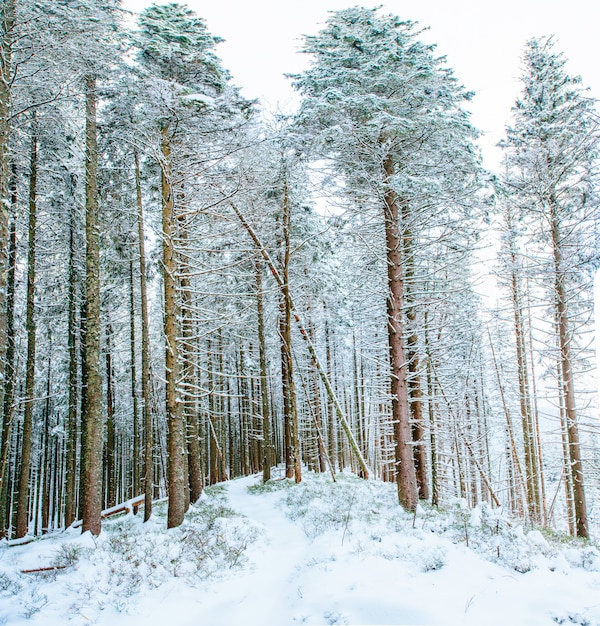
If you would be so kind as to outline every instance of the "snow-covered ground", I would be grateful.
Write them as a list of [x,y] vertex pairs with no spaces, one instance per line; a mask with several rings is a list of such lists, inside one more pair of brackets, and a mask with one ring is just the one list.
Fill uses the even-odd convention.
[[[567,542],[522,527],[484,506],[470,512],[460,501],[442,512],[427,507],[411,517],[398,507],[394,486],[343,474],[334,485],[329,476],[307,474],[300,486],[282,479],[262,486],[258,475],[209,488],[178,529],[166,530],[165,506],[158,504],[152,520],[146,524],[133,514],[106,521],[99,539],[73,529],[19,547],[0,543],[0,624],[87,624],[165,626],[336,624],[408,624],[502,626],[600,625],[600,553],[595,545]],[[23,570],[61,565],[59,570],[22,574]]]

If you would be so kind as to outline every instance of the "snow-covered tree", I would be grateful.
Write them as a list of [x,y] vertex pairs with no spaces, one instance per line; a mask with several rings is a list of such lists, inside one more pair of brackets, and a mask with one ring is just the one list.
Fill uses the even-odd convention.
[[595,227],[599,205],[597,190],[600,130],[593,100],[582,86],[580,78],[567,74],[565,57],[555,50],[552,37],[529,40],[523,58],[522,92],[513,109],[513,124],[508,128],[505,144],[509,200],[519,207],[528,229],[530,253],[536,253],[535,275],[545,294],[543,300],[552,316],[557,349],[556,366],[567,441],[565,465],[565,480],[572,485],[575,528],[577,536],[588,537],[588,526],[584,487],[584,474],[578,425],[579,421],[575,381],[578,347],[578,327],[583,328],[589,322],[592,275],[599,253]]
[[379,10],[357,7],[333,13],[319,35],[306,38],[304,52],[311,55],[312,63],[307,71],[295,77],[295,85],[303,97],[297,124],[310,136],[316,153],[332,160],[338,172],[344,176],[348,190],[366,210],[379,211],[384,226],[387,272],[387,306],[392,418],[395,425],[396,463],[399,500],[406,509],[414,510],[418,499],[410,419],[410,394],[408,380],[405,310],[407,292],[410,287],[412,253],[405,246],[416,247],[415,237],[432,216],[447,212],[447,220],[452,218],[451,207],[473,189],[478,160],[472,143],[476,135],[462,106],[470,97],[440,58],[435,57],[432,47],[419,42],[417,26],[391,15],[382,15]]

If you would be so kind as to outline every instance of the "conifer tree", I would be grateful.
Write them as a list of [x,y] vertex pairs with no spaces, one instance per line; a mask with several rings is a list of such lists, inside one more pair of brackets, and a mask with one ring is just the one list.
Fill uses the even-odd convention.
[[407,287],[407,268],[404,247],[407,223],[403,216],[412,215],[419,209],[419,222],[410,224],[413,231],[427,223],[427,216],[444,205],[444,200],[462,194],[472,186],[477,164],[472,142],[476,135],[461,104],[469,97],[440,59],[434,57],[432,48],[418,41],[418,32],[414,23],[404,22],[392,15],[381,15],[377,9],[355,8],[333,13],[319,35],[306,38],[304,51],[312,56],[311,68],[295,78],[295,85],[304,96],[297,124],[313,138],[313,146],[318,154],[332,159],[338,172],[344,175],[349,192],[367,209],[379,210],[384,229],[387,270],[387,304],[390,394],[395,435],[396,466],[399,501],[407,509],[414,510],[418,499],[411,430],[406,344],[405,295]]
[[576,533],[581,538],[589,535],[584,484],[584,472],[579,430],[579,421],[576,392],[577,342],[574,319],[588,307],[582,298],[591,288],[593,262],[598,256],[594,219],[600,205],[596,189],[600,134],[594,103],[582,87],[580,78],[568,75],[565,68],[566,58],[555,50],[552,37],[530,40],[526,47],[523,60],[522,92],[513,109],[513,124],[507,131],[505,146],[508,170],[507,179],[511,200],[519,207],[528,223],[530,248],[537,253],[535,276],[546,293],[545,300],[553,319],[557,350],[557,368],[559,384],[559,404],[564,411],[567,440],[565,466],[573,487]]

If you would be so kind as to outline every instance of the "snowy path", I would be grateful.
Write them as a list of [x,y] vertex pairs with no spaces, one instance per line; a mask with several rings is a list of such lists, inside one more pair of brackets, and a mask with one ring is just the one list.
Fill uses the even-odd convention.
[[284,495],[280,492],[265,494],[259,497],[249,494],[247,490],[248,486],[257,482],[250,478],[228,482],[228,493],[233,507],[260,527],[261,538],[246,552],[250,563],[249,571],[223,583],[215,593],[215,604],[203,613],[203,624],[217,624],[246,625],[262,616],[259,620],[262,625],[282,625],[290,623],[290,615],[300,599],[300,595],[294,592],[294,578],[297,574],[298,565],[307,557],[310,546],[306,537],[298,525],[294,524],[286,517],[284,504],[277,505]]
[[[223,566],[222,577],[191,578],[173,571],[129,596],[126,587],[111,588],[135,572],[122,560],[106,561],[101,558],[120,553],[98,550],[92,539],[75,531],[17,548],[0,548],[0,622],[16,626],[35,624],[42,626],[84,625],[115,626],[294,626],[300,624],[467,626],[600,626],[600,552],[593,546],[549,545],[538,531],[530,532],[516,527],[494,547],[506,557],[499,563],[466,546],[459,527],[446,513],[434,515],[423,510],[416,521],[397,506],[393,486],[341,476],[334,486],[326,476],[308,476],[301,485],[275,483],[282,489],[251,494],[247,487],[260,483],[260,476],[241,478],[223,484],[197,505],[196,515],[209,503],[214,511],[225,505],[244,517],[217,516],[224,523],[207,529],[213,539],[221,532],[230,547],[254,529],[259,536],[247,545],[242,568],[226,569],[222,555],[211,561],[214,568]],[[139,553],[150,546],[168,568],[187,531],[179,529],[166,530],[164,517],[159,516],[147,527],[132,517],[123,519],[104,540],[108,544],[112,535],[119,546],[129,535]],[[19,570],[50,562],[58,549],[86,545],[92,552],[62,574],[34,579],[19,574]],[[125,578],[106,576],[109,570],[125,570]],[[35,603],[39,608],[31,620],[25,615]],[[295,520],[288,518],[289,505],[297,515]],[[9,610],[11,592],[18,599]],[[471,528],[473,544],[478,527]],[[349,512],[355,517],[348,526]]]

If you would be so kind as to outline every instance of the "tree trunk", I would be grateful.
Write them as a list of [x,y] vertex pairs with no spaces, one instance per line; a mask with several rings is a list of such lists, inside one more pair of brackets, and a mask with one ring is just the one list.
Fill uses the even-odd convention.
[[129,267],[129,276],[130,298],[129,307],[130,329],[130,365],[132,408],[133,436],[132,481],[131,480],[132,493],[132,497],[137,497],[140,493],[140,463],[141,433],[139,415],[139,407],[137,383],[137,348],[135,318],[135,298],[134,275],[134,261],[131,257]]
[[291,330],[291,306],[289,286],[290,243],[291,211],[287,186],[284,182],[284,191],[282,224],[283,254],[280,311],[281,318],[280,325],[282,360],[282,378],[284,401],[284,418],[286,426],[286,445],[290,446],[286,453],[286,475],[289,479],[293,475],[297,483],[302,481],[298,416],[294,381]]
[[21,455],[21,463],[18,486],[18,493],[15,538],[22,538],[27,534],[29,517],[28,504],[32,444],[36,346],[35,295],[36,232],[37,210],[37,197],[36,193],[38,158],[37,134],[34,127],[32,139],[30,161],[28,246],[27,297],[26,313],[27,353],[25,392],[25,403]]
[[[12,78],[12,44],[15,34],[15,0],[4,0],[0,13],[0,160],[0,312],[5,312],[7,301],[8,257],[9,253],[9,234],[10,180],[11,174],[9,145],[10,135],[11,92]],[[7,343],[7,320],[4,314],[0,314],[0,372],[4,373],[4,360]]]
[[83,484],[82,495],[82,532],[90,531],[94,536],[101,533],[102,489],[102,383],[100,363],[100,272],[98,198],[97,180],[98,154],[96,116],[96,78],[88,74],[85,79],[86,125],[85,133],[86,137],[86,284],[85,292],[86,314],[85,353],[85,374],[87,382],[85,397],[85,412],[82,416],[82,420],[85,425],[85,439],[81,478]]
[[569,328],[565,282],[565,272],[563,266],[563,256],[559,223],[556,213],[556,201],[551,200],[551,218],[552,243],[554,263],[554,302],[560,354],[560,373],[563,392],[570,464],[570,471],[572,479],[576,525],[576,533],[578,537],[587,538],[589,534],[582,465],[575,397],[574,378],[572,366],[571,345],[571,332]]
[[401,247],[402,245],[399,224],[399,201],[391,185],[394,168],[392,157],[388,155],[383,162],[383,180],[385,192],[384,221],[385,228],[388,281],[387,313],[388,317],[388,339],[391,375],[392,418],[394,423],[396,470],[399,503],[407,510],[415,511],[418,500],[417,486],[412,449],[412,438],[409,417],[409,402],[403,328],[404,282]]
[[71,211],[69,230],[69,276],[68,299],[68,325],[69,387],[68,412],[67,425],[68,425],[66,458],[65,517],[65,524],[68,528],[76,519],[76,494],[77,450],[77,429],[78,377],[78,364],[76,334],[77,330],[76,321],[76,279],[77,281],[75,250],[75,213],[73,205]]
[[171,163],[171,147],[168,132],[168,126],[164,126],[161,130],[162,139],[161,144],[162,157],[161,172],[162,221],[163,239],[164,324],[164,331],[166,343],[165,360],[166,394],[166,411],[168,431],[168,491],[169,495],[168,508],[168,528],[180,526],[183,521],[186,509],[185,500],[185,488],[187,480],[185,473],[185,432],[178,387],[179,373],[179,355],[177,339],[179,335],[177,292],[177,272],[174,239],[175,227],[174,202]]
[[0,539],[6,537],[9,524],[9,491],[8,487],[9,477],[8,467],[10,444],[14,415],[14,409],[13,405],[15,380],[15,331],[14,327],[15,297],[16,240],[16,220],[17,200],[16,171],[13,165],[13,176],[11,180],[11,198],[12,218],[9,237],[8,271],[7,282],[6,313],[6,342],[4,376],[4,393],[2,407],[2,429],[0,433]]
[[152,511],[154,472],[154,460],[153,456],[154,444],[152,415],[150,405],[151,392],[150,381],[150,351],[147,294],[146,267],[143,209],[139,156],[137,150],[134,152],[135,170],[137,214],[138,232],[141,326],[142,341],[141,346],[141,394],[144,435],[144,474],[143,481],[145,498],[144,503],[144,521],[149,521]]
[[259,348],[259,360],[260,382],[262,436],[263,440],[263,483],[271,479],[271,466],[274,462],[272,449],[270,427],[270,415],[267,362],[264,321],[263,289],[262,288],[262,270],[260,260],[257,256],[255,262],[255,271],[257,294],[257,328]]
[[117,485],[117,447],[116,430],[114,414],[114,387],[112,357],[112,327],[110,323],[106,325],[106,352],[105,356],[107,397],[106,402],[107,413],[106,428],[106,464],[105,468],[106,484],[105,494],[106,494],[106,508],[111,508],[117,504],[117,495],[116,491]]
[[195,396],[196,371],[194,349],[194,322],[192,318],[192,298],[191,285],[189,277],[191,269],[187,262],[187,230],[183,219],[178,220],[179,237],[182,247],[182,261],[180,285],[182,302],[181,313],[182,351],[182,385],[184,418],[186,430],[187,453],[189,485],[189,497],[191,502],[196,503],[202,494],[203,482],[198,424]]

